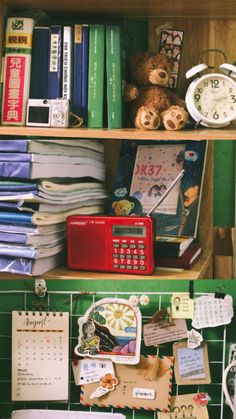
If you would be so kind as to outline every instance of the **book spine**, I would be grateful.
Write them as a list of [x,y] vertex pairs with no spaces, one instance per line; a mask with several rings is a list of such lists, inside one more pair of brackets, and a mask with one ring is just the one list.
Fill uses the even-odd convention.
[[27,179],[31,177],[30,175],[31,169],[31,162],[22,162],[16,161],[18,162],[11,161],[13,162],[0,161],[0,177],[7,178],[23,178]]
[[47,95],[47,99],[56,99],[62,97],[62,28],[60,25],[50,26],[49,49],[49,59],[48,78]]
[[24,125],[26,117],[26,107],[29,96],[30,78],[32,43],[34,20],[30,18],[24,18],[12,17],[7,19],[4,55],[3,85],[2,102],[2,113],[1,120],[3,125]]
[[49,51],[49,27],[35,27],[33,33],[33,44],[32,57],[31,72],[30,93],[29,97],[36,99],[43,99],[47,98],[47,80],[49,61],[48,51]]
[[14,139],[10,140],[4,139],[0,139],[0,152],[18,152],[22,153],[27,152],[28,140],[24,139]]
[[106,63],[107,85],[107,112],[108,128],[122,128],[122,69],[121,42],[121,28],[117,25],[107,25],[106,28]]
[[93,128],[102,128],[103,124],[103,111],[104,89],[104,69],[105,49],[104,45],[105,37],[105,29],[104,25],[97,25],[93,24],[90,25],[89,48],[89,64],[88,87],[88,127]]
[[30,93],[29,97],[32,99],[47,99],[47,87],[48,63],[49,55],[48,57],[49,45],[49,28],[45,27],[35,27],[33,34],[33,48],[32,55],[31,72],[30,89]]
[[81,111],[81,115],[83,119],[83,125],[87,127],[87,119],[88,97],[88,76],[89,44],[89,25],[85,24],[83,24],[82,33],[82,90]]
[[73,92],[73,111],[76,115],[81,116],[81,112],[82,90],[82,24],[76,24],[74,28],[74,60],[73,71],[74,75]]
[[72,96],[72,27],[68,26],[64,26],[63,29],[63,62],[62,67],[63,65],[62,72],[62,98],[64,99],[71,100]]

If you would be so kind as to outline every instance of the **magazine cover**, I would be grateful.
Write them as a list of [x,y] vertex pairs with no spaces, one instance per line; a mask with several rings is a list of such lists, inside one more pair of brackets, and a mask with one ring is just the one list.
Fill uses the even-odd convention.
[[[178,236],[178,235],[196,237],[204,170],[207,145],[207,141],[167,141],[163,142],[143,141],[132,141],[128,140],[122,142],[111,198],[108,203],[107,212],[110,215],[121,215],[125,216],[140,215],[144,215],[148,212],[149,204],[145,201],[145,197],[153,184],[158,185],[159,195],[161,195],[160,186],[164,184],[166,188],[182,169],[186,170],[181,180],[180,185],[173,189],[171,194],[164,200],[159,209],[152,214],[155,220],[155,234]],[[142,174],[140,176],[137,166],[140,161],[140,150],[141,152],[141,161],[145,161]],[[150,149],[152,165],[150,169],[147,163]],[[158,156],[154,163],[154,155]],[[151,202],[160,198],[157,196]]]

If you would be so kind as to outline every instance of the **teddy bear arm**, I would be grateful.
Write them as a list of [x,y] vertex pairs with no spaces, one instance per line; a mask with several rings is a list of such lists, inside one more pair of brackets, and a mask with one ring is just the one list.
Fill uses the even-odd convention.
[[133,84],[128,84],[125,86],[124,93],[124,100],[126,103],[134,101],[138,96],[139,94],[139,90],[137,86]]

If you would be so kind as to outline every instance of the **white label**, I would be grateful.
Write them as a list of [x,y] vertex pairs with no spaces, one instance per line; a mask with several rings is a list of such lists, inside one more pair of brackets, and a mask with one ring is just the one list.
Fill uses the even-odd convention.
[[57,72],[58,70],[58,63],[59,45],[59,35],[55,34],[52,34],[51,36],[50,55],[50,72]]
[[134,388],[133,391],[133,396],[134,398],[147,399],[154,400],[155,398],[155,391],[154,389],[140,388]]

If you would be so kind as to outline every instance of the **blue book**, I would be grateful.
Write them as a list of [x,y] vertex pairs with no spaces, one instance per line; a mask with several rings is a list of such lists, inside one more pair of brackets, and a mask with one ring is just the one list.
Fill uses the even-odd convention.
[[82,104],[82,24],[75,24],[74,29],[74,46],[73,69],[73,74],[74,78],[73,83],[73,111],[75,115],[81,116]]
[[0,160],[0,177],[4,177],[21,178],[30,178],[31,172],[31,162],[27,162],[9,161],[1,162]]
[[49,57],[48,53],[49,49],[49,27],[35,27],[33,33],[33,46],[32,55],[31,72],[30,93],[29,97],[36,99],[43,99],[47,98],[47,85],[49,61]]
[[28,140],[24,139],[16,139],[6,140],[8,139],[1,140],[0,138],[0,151],[3,152],[17,152],[22,153],[27,152],[28,144]]
[[88,97],[88,71],[89,49],[89,25],[85,24],[83,24],[82,31],[82,82],[82,96],[81,111],[81,115],[83,119],[83,125],[87,127],[87,119]]
[[0,162],[9,162],[13,161],[22,162],[30,162],[31,160],[31,156],[33,155],[26,153],[1,153],[0,151]]
[[5,223],[18,225],[33,225],[32,220],[32,213],[30,214],[22,212],[7,212],[9,211],[4,212],[0,211],[0,223]]
[[47,95],[47,99],[56,99],[62,97],[62,25],[55,25],[50,27],[49,50],[49,59],[48,78]]
[[37,183],[29,182],[18,182],[10,180],[0,180],[0,188],[1,194],[7,193],[9,196],[9,192],[11,192],[12,195],[14,193],[19,194],[19,192],[24,192],[29,191],[33,193],[37,192],[38,188],[38,184]]
[[30,275],[36,276],[41,275],[59,265],[64,262],[64,254],[65,253],[61,252],[57,254],[47,257],[40,258],[35,260],[28,258],[24,257],[4,256],[0,256],[0,272],[10,272],[15,274]]

